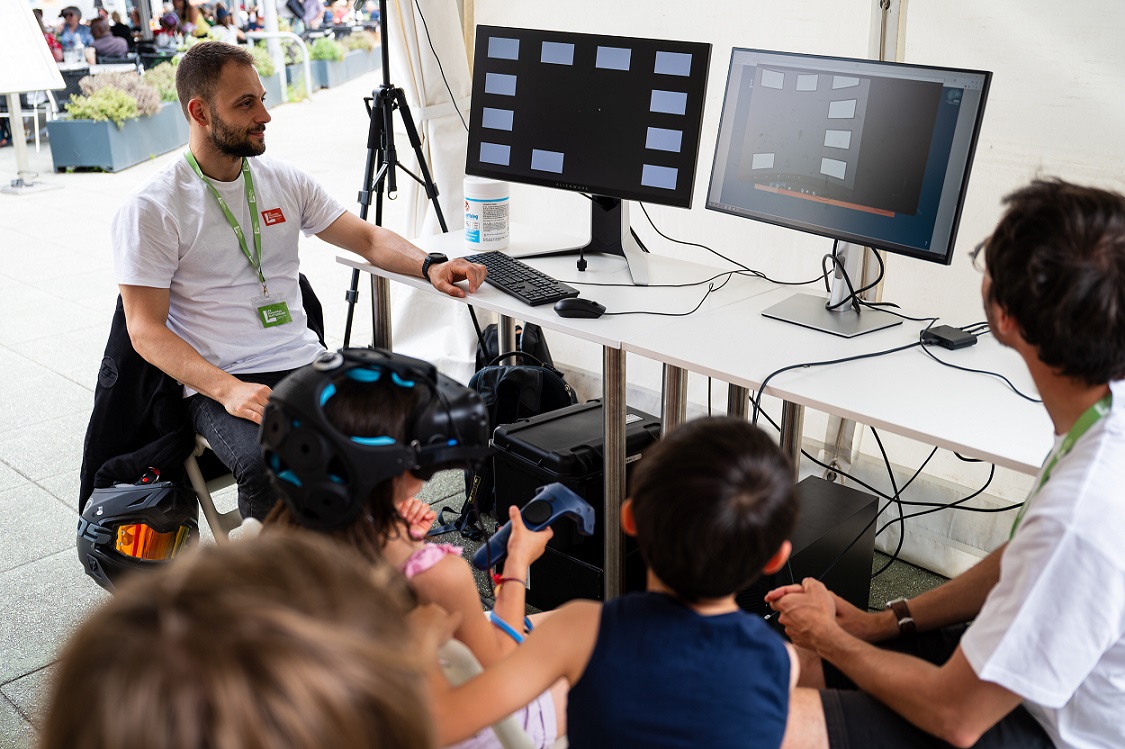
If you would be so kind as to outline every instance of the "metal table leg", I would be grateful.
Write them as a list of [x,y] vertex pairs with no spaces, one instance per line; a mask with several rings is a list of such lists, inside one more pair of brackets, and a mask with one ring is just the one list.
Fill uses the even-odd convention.
[[604,601],[614,598],[624,593],[624,547],[620,522],[620,508],[625,496],[625,460],[626,456],[625,433],[626,401],[625,351],[604,346],[603,351],[603,393],[604,443]]
[[[515,328],[515,319],[508,316],[501,315],[498,319],[497,329],[498,335],[498,355],[517,350]],[[501,362],[512,364],[525,363],[520,361],[513,361],[511,362]]]
[[733,384],[728,384],[728,396],[727,415],[744,419],[748,418],[750,413],[749,402],[749,389]]
[[687,370],[666,363],[663,367],[663,398],[661,418],[662,422],[662,434],[666,435],[686,419],[687,388],[688,374]]
[[373,341],[374,346],[388,350],[392,350],[390,283],[388,279],[372,274],[371,278],[372,294],[372,319]]
[[804,407],[784,400],[780,428],[780,448],[790,456],[795,474],[799,476],[803,427]]

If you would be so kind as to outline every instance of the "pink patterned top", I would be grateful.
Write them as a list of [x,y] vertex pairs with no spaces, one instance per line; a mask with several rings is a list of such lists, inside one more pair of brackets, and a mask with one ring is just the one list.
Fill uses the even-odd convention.
[[463,551],[462,547],[442,543],[434,544],[427,543],[412,553],[401,566],[403,574],[409,579],[432,568],[445,556],[461,556]]

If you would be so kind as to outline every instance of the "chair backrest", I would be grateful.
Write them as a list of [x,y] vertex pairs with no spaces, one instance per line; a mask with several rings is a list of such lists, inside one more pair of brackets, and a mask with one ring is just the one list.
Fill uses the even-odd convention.
[[[468,647],[459,641],[450,639],[439,650],[439,657],[443,671],[447,679],[455,686],[482,672],[482,667]],[[534,749],[534,744],[513,716],[509,715],[496,723],[492,727],[503,749]]]

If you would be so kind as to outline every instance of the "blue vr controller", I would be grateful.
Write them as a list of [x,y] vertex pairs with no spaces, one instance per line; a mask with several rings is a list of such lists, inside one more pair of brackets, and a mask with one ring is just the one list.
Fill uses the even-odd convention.
[[[552,483],[540,488],[536,494],[521,510],[521,516],[526,526],[533,531],[543,530],[561,516],[574,519],[581,535],[589,536],[593,534],[595,526],[595,511],[587,502],[561,483]],[[507,543],[512,530],[511,521],[507,521],[474,555],[471,563],[479,569],[485,570],[503,560],[507,553]]]

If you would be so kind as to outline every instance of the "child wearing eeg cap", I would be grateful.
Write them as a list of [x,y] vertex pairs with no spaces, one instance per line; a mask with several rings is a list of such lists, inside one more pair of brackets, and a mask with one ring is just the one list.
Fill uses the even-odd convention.
[[434,680],[439,744],[451,742],[491,722],[548,685],[564,678],[572,685],[568,697],[568,738],[571,749],[622,747],[670,748],[779,747],[785,732],[789,697],[798,673],[795,650],[758,617],[740,610],[734,597],[762,573],[774,573],[785,564],[798,509],[790,462],[768,436],[745,421],[728,417],[689,421],[648,450],[634,471],[631,496],[622,507],[622,530],[635,536],[649,570],[646,592],[628,594],[606,603],[574,601],[558,609],[530,635],[524,645],[474,679],[452,690]]
[[[552,531],[528,532],[513,507],[513,528],[505,564],[505,581],[497,590],[493,612],[497,625],[484,618],[475,580],[460,548],[446,544],[427,544],[423,540],[434,518],[433,510],[414,497],[434,470],[464,463],[444,460],[442,450],[487,444],[487,420],[477,394],[441,375],[430,364],[387,352],[355,349],[328,354],[284,379],[273,391],[260,434],[264,457],[282,497],[265,521],[266,527],[300,527],[319,531],[373,559],[384,560],[403,572],[421,604],[433,603],[460,618],[453,636],[465,644],[486,668],[517,647],[525,621],[525,591],[522,584],[531,563],[541,555]],[[560,724],[564,715],[547,686],[512,710],[537,747],[549,747],[563,730]],[[498,747],[494,734],[486,729],[463,743],[468,747]],[[481,424],[463,416],[480,408]],[[419,456],[429,450],[438,457],[436,465]],[[554,690],[565,701],[565,689]]]

